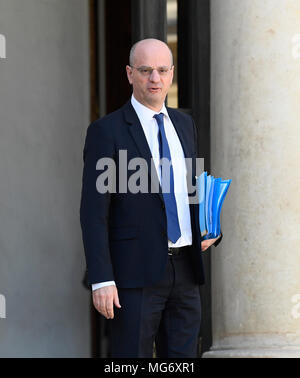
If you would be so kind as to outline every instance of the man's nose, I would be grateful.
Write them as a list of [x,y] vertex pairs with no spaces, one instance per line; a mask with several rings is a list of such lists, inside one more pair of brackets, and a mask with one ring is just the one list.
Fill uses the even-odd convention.
[[152,74],[151,72],[150,78],[149,78],[151,82],[159,82],[160,80],[160,76],[157,70],[155,69],[153,69]]

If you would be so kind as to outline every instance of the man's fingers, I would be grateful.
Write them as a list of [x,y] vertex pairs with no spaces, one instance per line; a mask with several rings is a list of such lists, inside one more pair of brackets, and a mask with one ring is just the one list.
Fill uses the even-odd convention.
[[201,243],[201,247],[202,251],[205,251],[208,247],[207,246],[207,242],[206,241],[202,241]]
[[112,319],[114,318],[114,311],[113,306],[114,304],[117,308],[121,308],[119,301],[117,288],[115,288],[114,292],[114,296],[112,298],[110,297],[108,302],[107,303],[107,312],[109,317],[107,318]]
[[98,289],[93,292],[93,301],[94,305],[98,312],[102,314],[105,318],[109,319],[113,319],[114,317],[114,311],[113,307],[114,303],[117,307],[121,307],[119,303],[118,295],[116,287],[113,285],[109,286]]
[[109,292],[108,291],[106,287],[105,287],[98,289],[93,292],[93,302],[96,309],[100,314],[107,318],[108,317],[107,308],[107,304],[106,304]]
[[116,288],[114,299],[114,303],[116,307],[121,308],[121,306],[119,300],[117,289]]
[[101,295],[93,295],[93,300],[94,306],[99,313],[107,318],[106,303],[106,297]]
[[208,239],[201,242],[201,247],[202,251],[204,251],[214,244],[217,239],[219,239],[220,236],[216,237],[218,238]]
[[113,297],[108,297],[106,303],[106,307],[107,319],[112,319],[114,318],[113,303]]

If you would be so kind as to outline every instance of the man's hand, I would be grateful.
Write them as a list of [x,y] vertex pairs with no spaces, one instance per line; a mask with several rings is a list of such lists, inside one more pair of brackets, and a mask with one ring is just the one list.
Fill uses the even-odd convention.
[[218,240],[221,236],[220,234],[217,238],[204,240],[201,243],[201,249],[203,253],[206,250]]
[[102,314],[105,318],[109,319],[113,319],[114,317],[114,313],[113,306],[114,304],[117,308],[121,308],[119,301],[117,289],[115,285],[110,285],[112,286],[108,286],[100,288],[92,292],[93,298],[93,303],[98,312]]

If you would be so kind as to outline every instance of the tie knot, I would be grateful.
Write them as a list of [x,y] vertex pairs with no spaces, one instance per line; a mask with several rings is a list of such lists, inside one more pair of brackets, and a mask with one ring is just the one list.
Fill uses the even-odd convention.
[[154,115],[154,117],[158,123],[161,122],[159,123],[163,123],[164,114],[163,113],[159,113],[159,114]]

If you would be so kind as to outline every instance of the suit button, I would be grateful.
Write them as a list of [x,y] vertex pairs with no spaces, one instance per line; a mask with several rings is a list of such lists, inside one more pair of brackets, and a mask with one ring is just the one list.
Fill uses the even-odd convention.
[[162,209],[165,210],[165,204],[162,204]]
[[162,233],[163,238],[164,237],[168,236],[167,235],[167,234],[164,230]]

